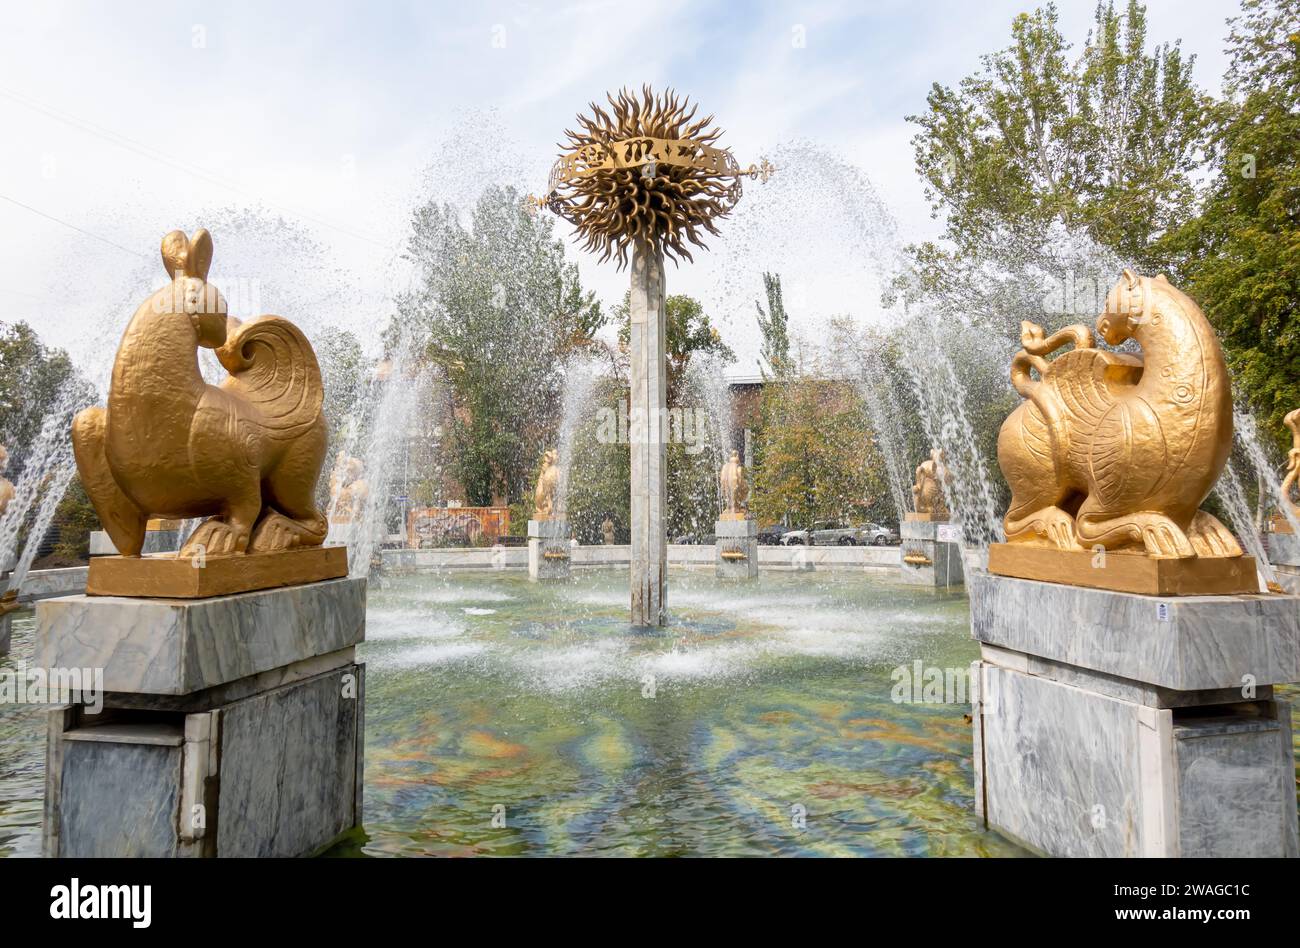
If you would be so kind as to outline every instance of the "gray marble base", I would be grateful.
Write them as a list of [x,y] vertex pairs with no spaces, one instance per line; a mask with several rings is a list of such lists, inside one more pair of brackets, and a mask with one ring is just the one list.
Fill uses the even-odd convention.
[[[957,526],[946,522],[904,520],[900,524],[901,543],[898,554],[901,580],[909,584],[943,588],[964,585],[963,553],[960,542],[939,537],[956,536]],[[916,557],[922,557],[929,562],[916,562]],[[910,556],[914,562],[906,562]]]
[[530,580],[564,580],[570,578],[572,552],[567,521],[559,520],[530,520],[528,526],[528,567]]
[[50,712],[43,847],[47,856],[86,857],[287,857],[313,854],[361,821],[363,738],[364,665],[350,664],[210,708],[184,713],[105,711],[92,717],[75,706]]
[[1295,534],[1273,532],[1269,531],[1265,535],[1268,557],[1271,564],[1276,566],[1300,567],[1300,537]]
[[1218,706],[1159,709],[979,660],[972,665],[976,808],[989,827],[1039,852],[1055,856],[1299,856],[1289,705],[1273,699]]
[[365,579],[344,578],[316,583],[196,600],[144,599],[79,595],[41,601],[36,607],[38,629],[34,663],[42,667],[104,668],[104,686],[107,691],[168,695],[186,694],[355,645],[365,638]]
[[1248,679],[1257,685],[1300,681],[1300,598],[1270,594],[1154,597],[1004,577],[972,570],[967,583],[971,604],[972,636],[980,642],[1178,691],[1241,687]]
[[[142,550],[143,554],[174,552],[180,548],[181,539],[179,530],[146,530],[144,537]],[[106,531],[100,530],[89,533],[89,556],[107,555],[117,555],[119,552]]]
[[1279,564],[1273,564],[1275,577],[1279,586],[1287,593],[1291,595],[1300,595],[1300,567],[1296,567]]
[[718,578],[733,579],[751,579],[757,577],[759,568],[757,533],[757,522],[751,519],[739,520],[720,520],[715,523],[715,573]]
[[981,642],[981,659],[972,665],[977,807],[989,826],[1041,852],[1061,856],[1298,856],[1294,764],[1289,705],[1274,698],[1272,685],[1300,679],[1300,601],[1291,596],[1257,595],[1158,598],[1002,577],[972,570],[970,580],[972,636]]

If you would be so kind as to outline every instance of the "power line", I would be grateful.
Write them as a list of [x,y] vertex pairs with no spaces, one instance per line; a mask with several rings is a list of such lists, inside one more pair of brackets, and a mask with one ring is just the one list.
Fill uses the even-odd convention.
[[39,216],[48,220],[52,221],[86,236],[132,255],[144,258],[148,256],[137,251],[131,250],[106,238],[48,214],[1,193],[0,198]]
[[389,245],[362,234],[312,216],[292,207],[276,204],[250,192],[238,185],[165,153],[106,128],[99,126],[66,112],[47,106],[11,89],[0,87],[0,94],[23,106],[159,163],[245,196],[261,201],[276,209],[386,250],[391,249]]

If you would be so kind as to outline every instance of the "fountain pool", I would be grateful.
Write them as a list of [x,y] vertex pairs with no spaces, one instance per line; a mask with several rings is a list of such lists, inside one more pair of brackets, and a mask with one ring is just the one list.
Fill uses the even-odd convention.
[[670,624],[660,633],[635,633],[628,627],[626,574],[614,570],[582,572],[567,584],[536,584],[515,573],[397,577],[371,590],[368,621],[365,833],[335,849],[335,854],[896,855],[993,855],[1019,852],[999,837],[982,831],[973,815],[970,735],[966,704],[895,704],[890,671],[919,659],[927,666],[964,668],[975,655],[964,598],[935,596],[858,574],[788,575],[767,572],[756,586],[726,585],[710,575],[673,571]]
[[[378,577],[371,585],[368,608],[365,827],[333,848],[328,855],[1019,855],[1023,851],[979,826],[974,813],[967,703],[895,703],[891,697],[897,667],[964,668],[975,655],[965,598],[897,585],[889,573],[764,573],[755,585],[724,584],[708,573],[671,572],[671,623],[659,633],[634,632],[628,627],[626,572],[590,569],[564,584],[530,583],[523,573],[492,572]],[[0,703],[0,855],[39,855],[44,758],[44,710]],[[33,614],[16,613],[13,653],[0,660],[0,672],[32,656]]]

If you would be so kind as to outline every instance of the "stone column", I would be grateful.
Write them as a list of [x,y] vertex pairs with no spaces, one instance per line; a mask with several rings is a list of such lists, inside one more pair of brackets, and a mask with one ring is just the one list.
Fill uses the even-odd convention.
[[83,690],[49,713],[43,848],[50,857],[288,857],[316,854],[362,821],[364,708],[364,667],[355,654],[365,632],[365,579],[338,579],[202,599],[159,599],[77,595],[41,601],[37,606],[36,666],[79,673],[69,684]]
[[528,520],[528,567],[530,580],[544,580],[567,579],[571,576],[571,550],[567,521],[558,519]]
[[666,506],[664,424],[666,396],[664,257],[661,248],[637,246],[633,254],[630,300],[631,505],[631,623],[638,626],[662,626],[666,604],[665,580],[667,557],[664,514]]
[[988,826],[1043,853],[1059,857],[1294,857],[1300,854],[1290,705],[1274,695],[1273,685],[1300,679],[1300,598],[1280,595],[1149,596],[1006,577],[973,570],[967,575],[973,633],[982,653],[971,669],[976,811]]
[[930,515],[907,512],[901,524],[900,565],[902,582],[909,584],[945,588],[964,585],[963,555],[959,526],[946,521],[931,521]]

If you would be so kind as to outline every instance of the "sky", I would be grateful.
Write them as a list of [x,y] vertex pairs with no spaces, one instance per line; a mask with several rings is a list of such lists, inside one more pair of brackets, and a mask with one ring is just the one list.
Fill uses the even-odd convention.
[[[701,296],[739,357],[730,375],[755,374],[758,339],[753,316],[763,268],[782,271],[795,331],[814,340],[833,314],[871,320],[882,227],[904,242],[939,233],[914,171],[908,115],[922,111],[931,83],[954,84],[978,68],[980,55],[1008,45],[1012,18],[1033,4],[1001,0],[778,3],[653,3],[213,2],[22,3],[0,0],[0,321],[26,320],[93,372],[105,371],[120,332],[149,284],[162,281],[157,243],[173,227],[209,226],[217,249],[210,279],[237,304],[294,318],[312,333],[330,324],[353,330],[372,348],[410,274],[401,262],[413,206],[430,196],[465,204],[487,183],[504,180],[540,194],[563,132],[587,103],[622,85],[672,86],[715,115],[741,164],[779,155],[777,175],[769,185],[750,183],[734,218],[691,265],[668,269],[668,290]],[[1218,92],[1225,61],[1221,42],[1237,4],[1223,0],[1150,0],[1149,40],[1176,40],[1197,57],[1196,78],[1206,91]],[[585,283],[611,304],[622,297],[628,275],[568,247]],[[1064,35],[1081,44],[1092,18],[1093,2],[1058,3]]]

